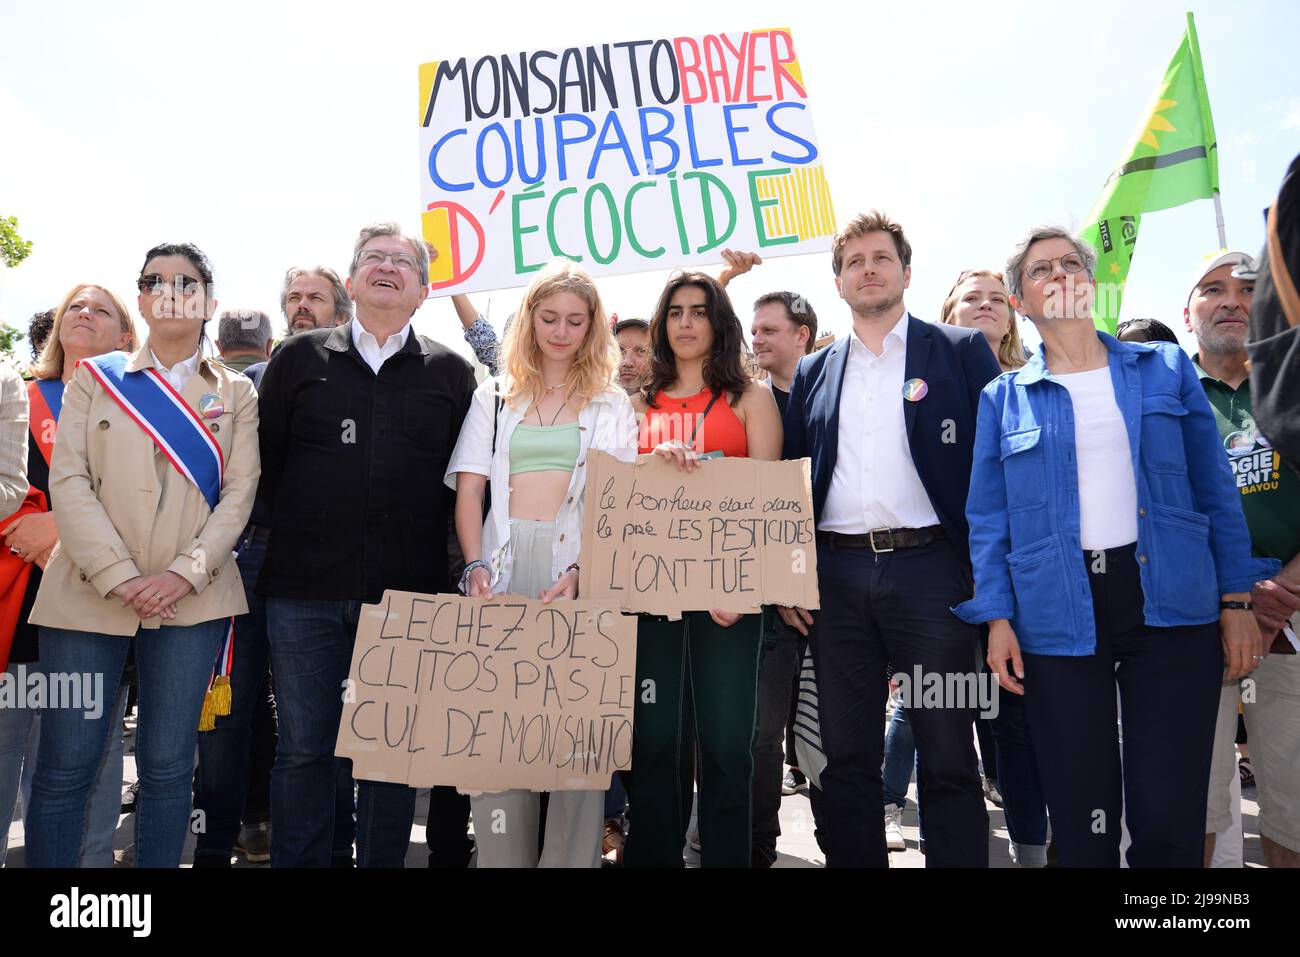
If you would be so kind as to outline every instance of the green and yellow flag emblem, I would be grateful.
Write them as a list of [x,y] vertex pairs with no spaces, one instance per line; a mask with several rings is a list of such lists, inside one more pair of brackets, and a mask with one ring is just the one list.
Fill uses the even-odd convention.
[[1097,297],[1093,315],[1097,326],[1113,334],[1118,321],[1120,302],[1137,240],[1142,214],[1169,208],[1219,193],[1217,144],[1193,18],[1189,12],[1186,30],[1168,69],[1140,121],[1121,165],[1112,173],[1087,220],[1082,235],[1097,250]]

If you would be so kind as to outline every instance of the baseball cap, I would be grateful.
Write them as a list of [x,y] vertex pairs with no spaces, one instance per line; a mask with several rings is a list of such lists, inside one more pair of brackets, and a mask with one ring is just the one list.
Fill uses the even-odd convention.
[[1203,260],[1196,268],[1193,279],[1188,288],[1185,306],[1190,303],[1190,299],[1196,289],[1208,274],[1225,265],[1231,265],[1235,267],[1232,272],[1233,277],[1245,279],[1254,279],[1256,268],[1254,260],[1249,254],[1237,251],[1223,252],[1214,257]]
[[612,330],[615,335],[629,328],[644,329],[649,329],[649,324],[646,320],[638,318],[630,318],[619,320],[615,317],[615,321],[612,325]]

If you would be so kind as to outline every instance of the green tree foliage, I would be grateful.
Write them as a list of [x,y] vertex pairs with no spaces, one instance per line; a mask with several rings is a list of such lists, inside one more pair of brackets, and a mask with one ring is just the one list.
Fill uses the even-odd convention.
[[6,267],[15,268],[30,255],[32,248],[32,243],[23,239],[17,232],[18,222],[16,217],[0,218],[0,254]]

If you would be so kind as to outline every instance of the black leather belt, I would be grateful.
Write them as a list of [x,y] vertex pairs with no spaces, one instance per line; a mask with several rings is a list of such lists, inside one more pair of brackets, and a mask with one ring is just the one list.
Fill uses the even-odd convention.
[[891,552],[896,550],[919,547],[947,537],[941,524],[918,529],[877,529],[865,534],[845,534],[827,531],[817,531],[817,542],[832,548],[843,548],[870,549],[877,554]]

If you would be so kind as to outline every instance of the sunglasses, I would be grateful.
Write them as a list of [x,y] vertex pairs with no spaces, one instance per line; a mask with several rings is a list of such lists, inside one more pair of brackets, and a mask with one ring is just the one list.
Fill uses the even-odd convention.
[[165,286],[171,285],[173,289],[184,295],[194,295],[202,289],[203,284],[200,280],[178,273],[172,281],[159,274],[148,274],[140,277],[137,281],[137,287],[141,293],[149,293],[155,295],[161,295]]

